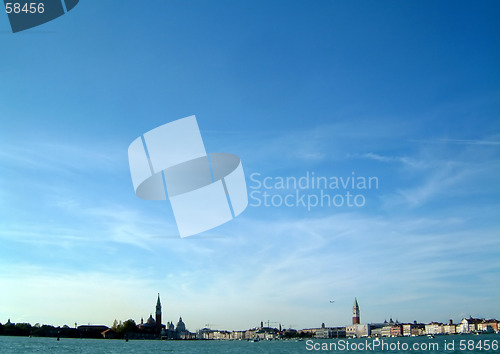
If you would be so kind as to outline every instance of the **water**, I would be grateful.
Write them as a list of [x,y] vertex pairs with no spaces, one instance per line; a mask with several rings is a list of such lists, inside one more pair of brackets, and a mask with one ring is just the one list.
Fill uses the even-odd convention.
[[[338,350],[319,350],[319,352],[342,353],[361,353],[367,351],[373,353],[394,353],[410,351],[414,353],[500,353],[500,349],[492,350],[491,345],[496,342],[500,347],[500,335],[496,334],[489,335],[458,335],[436,336],[436,338],[414,337],[385,338],[380,342],[388,345],[385,349],[378,348],[370,350],[360,350],[361,348],[353,350],[339,350],[341,343],[349,343],[351,349],[353,345],[358,346],[373,343],[372,339],[327,340],[299,341],[262,341],[258,342],[236,341],[165,341],[131,340],[127,342],[123,340],[79,339],[61,338],[59,342],[54,338],[5,337],[0,335],[0,354],[21,353],[42,353],[46,354],[59,353],[93,354],[98,353],[181,353],[266,353],[305,353],[318,352],[314,350],[307,350],[307,348],[313,349],[313,344],[321,349],[324,342],[331,349],[335,343]],[[432,344],[438,346],[437,350],[412,350],[414,345],[428,347]],[[444,344],[450,346],[452,342],[455,346],[455,350],[445,349]],[[464,344],[466,350],[460,350],[460,343]],[[400,349],[406,345],[410,347],[407,351]],[[400,350],[390,350],[399,344]],[[490,349],[485,351],[485,346],[488,342]],[[469,350],[473,344],[475,350]]]

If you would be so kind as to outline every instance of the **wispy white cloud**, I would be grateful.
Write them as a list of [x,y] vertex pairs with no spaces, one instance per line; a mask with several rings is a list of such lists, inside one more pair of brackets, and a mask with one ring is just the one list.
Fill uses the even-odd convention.
[[108,170],[116,167],[118,161],[126,158],[125,151],[121,151],[120,147],[110,143],[82,142],[63,143],[54,141],[41,140],[37,141],[24,142],[18,145],[14,144],[4,145],[0,152],[0,161],[5,167],[25,170],[50,171],[54,171],[58,173],[70,173],[97,170]]
[[496,146],[500,145],[500,141],[496,136],[492,139],[448,139],[441,138],[443,139],[425,140],[420,139],[410,140],[418,143],[433,144],[441,144],[464,145],[472,145]]
[[347,157],[350,158],[354,158],[367,159],[376,161],[384,163],[399,163],[410,167],[417,168],[424,168],[429,164],[424,161],[420,160],[420,161],[414,158],[406,156],[391,156],[378,154],[370,152],[369,153],[359,154],[348,154]]

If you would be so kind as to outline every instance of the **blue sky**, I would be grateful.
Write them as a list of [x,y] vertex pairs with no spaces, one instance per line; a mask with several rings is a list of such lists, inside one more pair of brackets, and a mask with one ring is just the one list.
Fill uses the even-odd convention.
[[[192,332],[208,323],[229,329],[246,329],[268,320],[300,328],[349,324],[354,296],[359,300],[362,322],[378,322],[390,317],[403,321],[460,320],[463,316],[500,317],[498,298],[500,291],[500,117],[500,26],[498,19],[500,4],[494,1],[383,1],[292,1],[153,1],[146,4],[82,1],[70,13],[39,27],[12,35],[6,15],[0,17],[0,262],[0,321],[62,324],[90,323],[111,325],[114,319],[139,319],[153,313],[157,292],[161,293],[164,321],[176,321],[181,315]],[[361,208],[248,207],[237,219],[197,236],[180,239],[169,203],[141,200],[134,195],[127,158],[127,147],[136,137],[160,125],[195,113],[208,152],[232,152],[241,158],[249,186],[252,172],[271,177],[302,176],[311,171],[320,176],[376,176],[380,188],[364,192],[367,204]]]

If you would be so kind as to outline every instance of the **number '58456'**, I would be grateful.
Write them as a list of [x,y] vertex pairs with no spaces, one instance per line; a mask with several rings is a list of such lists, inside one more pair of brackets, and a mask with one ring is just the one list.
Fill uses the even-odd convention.
[[25,3],[22,7],[20,3],[6,3],[6,10],[7,14],[13,13],[17,14],[22,12],[34,14],[35,13],[43,13],[44,11],[44,3]]

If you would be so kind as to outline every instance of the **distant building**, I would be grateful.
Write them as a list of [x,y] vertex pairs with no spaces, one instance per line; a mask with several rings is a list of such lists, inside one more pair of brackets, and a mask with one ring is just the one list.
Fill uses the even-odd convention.
[[255,339],[256,337],[256,333],[258,330],[258,328],[253,328],[245,331],[245,338],[248,339]]
[[229,331],[225,330],[216,330],[212,332],[212,338],[210,339],[221,340],[227,340],[231,339],[231,334]]
[[457,326],[457,332],[460,333],[467,333],[476,332],[478,329],[478,325],[484,320],[470,317],[471,318],[466,318],[462,319],[461,323]]
[[390,325],[386,324],[385,326],[381,328],[381,336],[384,337],[390,337],[391,335],[392,325]]
[[111,329],[108,328],[108,329],[100,333],[104,339],[114,339],[118,337],[116,332]]
[[160,298],[160,294],[158,292],[158,296],[157,300],[155,318],[156,318],[155,323],[156,321],[156,330],[159,334],[161,332],[162,328],[162,323],[161,325],[162,319],[162,314]]
[[102,332],[106,331],[109,327],[102,325],[82,325],[77,327],[78,332],[80,337],[83,338],[102,338]]
[[346,336],[346,328],[344,327],[323,327],[323,326],[315,331],[315,338],[345,338]]
[[402,329],[402,325],[400,324],[394,324],[391,328],[391,337],[398,337],[403,335]]
[[370,324],[354,324],[345,327],[345,333],[346,337],[350,338],[357,337],[365,337],[370,335],[371,333],[371,328]]
[[353,325],[360,324],[360,311],[359,307],[356,296],[355,299],[353,307],[352,323]]
[[177,323],[176,328],[175,330],[177,335],[177,339],[182,339],[185,337],[187,330],[186,331],[186,326],[182,319],[182,317],[180,317],[178,322]]
[[161,324],[162,318],[162,311],[160,299],[160,295],[158,292],[157,302],[155,311],[155,315],[154,319],[151,313],[145,323],[142,317],[139,326],[138,324],[139,334],[139,338],[155,338],[159,336],[165,326]]
[[370,336],[375,337],[382,337],[382,328],[387,324],[385,323],[370,323]]
[[306,328],[298,331],[299,335],[304,335],[312,337],[314,337],[317,331],[321,329],[322,328]]
[[279,336],[279,332],[277,328],[265,327],[260,327],[255,333],[255,338],[258,338],[262,340],[266,340],[277,339]]
[[211,333],[215,332],[211,329],[206,327],[205,328],[199,329],[197,332],[197,339],[203,340],[214,339],[212,338],[211,337]]
[[455,334],[456,332],[456,324],[453,324],[453,321],[450,319],[448,323],[448,324],[443,325],[443,333],[446,334]]
[[419,336],[425,334],[425,325],[421,323],[417,323],[417,320],[412,323],[402,324],[403,336]]
[[494,319],[491,319],[487,320],[483,320],[481,323],[477,324],[477,330],[481,332],[490,333],[497,332],[499,329],[499,321],[498,321]]
[[400,325],[397,320],[395,323],[391,317],[388,323],[388,321],[384,321],[382,328],[381,326],[380,335],[382,337],[389,337],[393,336],[393,331],[399,331],[401,330],[395,329],[397,330],[393,330],[393,327],[397,326],[401,326]]
[[230,335],[230,339],[234,340],[238,340],[245,339],[245,331],[232,331]]
[[430,323],[425,325],[425,333],[428,335],[443,334],[444,332],[443,324],[441,323],[436,322],[432,322]]
[[345,326],[345,336],[349,338],[356,337],[366,337],[371,335],[371,331],[372,327],[371,324],[361,324],[360,317],[360,308],[356,296],[355,298],[352,310],[352,325]]
[[176,326],[174,326],[173,322],[168,322],[165,328],[162,330],[161,335],[162,339],[196,339],[197,336],[200,339],[213,339],[213,331],[208,328],[199,331],[198,334],[189,332],[186,328],[181,316],[178,321]]

